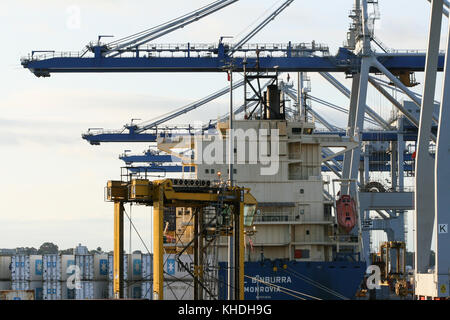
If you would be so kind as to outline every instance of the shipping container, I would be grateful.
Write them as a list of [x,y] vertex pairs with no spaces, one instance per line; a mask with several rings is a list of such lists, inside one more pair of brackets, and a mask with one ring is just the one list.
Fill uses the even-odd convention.
[[[108,298],[110,299],[114,299],[113,284],[112,280],[111,282],[110,280],[108,283]],[[126,299],[128,298],[128,290],[124,290],[124,294],[123,298]]]
[[42,259],[43,263],[43,280],[46,281],[61,281],[61,274],[62,276],[61,267],[61,256],[56,254],[45,254],[47,255],[43,255]]
[[42,300],[43,298],[43,285],[42,281],[12,281],[11,286],[12,290],[33,290],[34,292],[34,296],[35,300]]
[[153,285],[152,281],[145,281],[141,282],[141,298],[144,299],[152,300],[153,298]]
[[[75,299],[75,290],[74,288],[75,282],[71,283],[70,289],[68,285],[67,281],[61,281],[61,291],[62,299],[64,300],[68,299],[71,300]],[[73,289],[71,289],[72,287],[73,285]]]
[[189,272],[194,273],[194,260],[193,255],[183,254],[179,256],[175,254],[165,254],[163,259],[164,263],[164,279],[171,280],[176,280],[189,281],[193,278]]
[[12,257],[10,256],[0,256],[0,281],[6,281],[6,280],[10,281],[11,279],[11,270],[12,266],[11,265],[11,261]]
[[70,275],[74,274],[74,271],[69,271],[69,267],[73,265],[75,265],[75,256],[73,255],[61,255],[61,279],[62,281],[66,281]]
[[[140,281],[125,281],[124,286],[124,298],[127,299],[141,299],[142,297],[142,282]],[[113,287],[113,282],[109,282],[108,285],[108,298],[112,299],[114,298]]]
[[[163,288],[163,292],[164,300],[194,300],[194,286],[192,281],[186,281],[188,282],[180,281],[164,281]],[[141,298],[146,299],[153,300],[153,282],[149,281],[141,282]]]
[[93,255],[75,255],[75,265],[80,269],[79,271],[80,279],[84,281],[92,281],[94,278],[94,259]]
[[142,274],[141,279],[144,281],[151,281],[153,278],[153,255],[151,254],[144,254],[143,256],[142,254],[141,273]]
[[[179,261],[176,254],[164,254],[163,258],[164,270],[164,280],[174,280],[191,281],[192,277],[189,272],[194,273],[194,266],[193,255],[183,254],[179,256]],[[141,268],[142,280],[144,281],[148,280],[152,281],[153,277],[153,254],[143,254],[142,257],[142,264]]]
[[[11,261],[11,280],[14,281],[29,281],[30,279],[30,257],[26,255],[13,255]],[[12,289],[15,290],[28,290],[26,289]]]
[[80,288],[75,288],[75,299],[80,300],[94,299],[94,294],[93,281],[81,281]]
[[108,299],[108,282],[104,281],[81,281],[81,289],[75,289],[75,299],[79,300],[96,299]]
[[142,255],[140,254],[131,254],[129,259],[131,260],[129,264],[128,276],[128,280],[141,280],[142,278]]
[[164,300],[194,300],[194,286],[192,281],[185,282],[183,281],[164,281],[163,292],[164,290]]
[[6,290],[4,291],[0,291],[0,300],[35,300],[35,292],[32,290]]
[[106,254],[97,254],[95,255],[94,256],[94,279],[92,280],[99,281],[107,281],[108,279],[108,255]]
[[42,255],[30,255],[30,279],[28,280],[35,281],[42,281],[43,279],[43,264]]
[[[108,255],[108,280],[111,281],[113,280],[114,262],[113,255],[109,254],[111,255]],[[128,254],[124,254],[124,267],[123,265],[124,271],[124,280],[128,280],[128,274],[129,256]]]
[[43,300],[61,300],[62,298],[62,282],[58,281],[44,281],[43,284]]

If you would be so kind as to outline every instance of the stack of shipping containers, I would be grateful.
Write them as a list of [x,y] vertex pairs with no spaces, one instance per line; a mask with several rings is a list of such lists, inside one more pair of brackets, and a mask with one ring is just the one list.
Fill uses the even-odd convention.
[[41,255],[30,255],[18,254],[12,256],[10,265],[11,269],[11,290],[34,290],[36,300],[42,300],[43,296],[43,292],[42,279],[43,272],[42,257]]
[[[84,251],[75,250],[75,255],[46,254],[42,255],[30,255],[18,254],[10,256],[0,256],[0,291],[9,290],[33,290],[35,299],[40,300],[85,299],[109,299],[114,298],[113,291],[113,254],[90,254]],[[152,299],[153,291],[153,254],[145,254],[135,253],[124,255],[124,298],[133,299]],[[166,254],[164,258],[164,299],[170,300],[193,299],[193,286],[192,277],[178,262],[174,254]],[[193,270],[192,255],[182,255],[181,260],[182,264]],[[78,288],[76,278],[79,279]]]

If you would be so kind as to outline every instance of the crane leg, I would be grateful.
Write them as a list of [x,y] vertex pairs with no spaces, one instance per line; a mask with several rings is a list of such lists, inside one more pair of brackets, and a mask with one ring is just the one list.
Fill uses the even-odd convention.
[[163,216],[164,208],[163,197],[161,187],[157,188],[156,196],[153,203],[153,300],[163,300]]
[[114,264],[113,273],[114,271],[113,279],[114,298],[119,299],[124,297],[123,292],[124,287],[123,274],[124,274],[123,265],[124,251],[123,253],[124,233],[124,226],[123,215],[124,211],[123,202],[117,200],[114,204],[114,254],[113,258]]

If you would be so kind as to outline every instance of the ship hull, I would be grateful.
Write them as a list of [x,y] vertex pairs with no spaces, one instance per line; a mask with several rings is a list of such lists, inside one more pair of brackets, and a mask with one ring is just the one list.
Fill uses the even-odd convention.
[[[366,266],[366,262],[349,262],[345,261],[327,262],[270,261],[263,262],[245,262],[244,268],[245,272],[244,294],[245,300],[315,300],[319,299],[324,300],[335,300],[354,299],[357,291],[364,277]],[[226,299],[226,286],[227,280],[226,263],[220,263],[219,279],[220,277],[219,295],[221,299]]]

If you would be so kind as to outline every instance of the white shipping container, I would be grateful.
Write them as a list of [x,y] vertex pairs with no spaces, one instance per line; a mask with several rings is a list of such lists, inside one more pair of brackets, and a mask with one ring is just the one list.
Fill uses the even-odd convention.
[[42,281],[43,279],[43,264],[42,255],[30,255],[30,280],[33,281]]
[[[11,280],[14,281],[29,281],[30,279],[30,257],[26,255],[13,255],[11,261]],[[27,289],[12,289],[15,290],[29,290]]]
[[[192,277],[190,273],[185,269],[187,268],[190,272],[194,273],[194,264],[193,255],[184,254],[180,255],[181,264],[178,260],[176,254],[164,254],[163,258],[164,270],[164,280],[174,280],[191,281]],[[148,280],[153,281],[153,254],[143,254],[142,257],[142,280],[144,281]]]
[[81,281],[81,289],[75,288],[75,299],[80,300],[94,299],[94,288],[93,281]]
[[58,281],[44,281],[43,284],[43,300],[61,300],[62,298],[62,282]]
[[43,296],[43,285],[42,281],[12,281],[11,286],[12,290],[32,290],[35,292],[34,296],[36,301],[37,300],[42,300]]
[[106,281],[94,281],[94,299],[107,299],[108,297],[108,282]]
[[102,281],[100,280],[107,281],[108,279],[108,255],[106,254],[98,254],[94,255],[94,280],[97,281]]
[[[108,279],[109,281],[113,281],[114,262],[113,255],[108,255]],[[128,254],[124,254],[124,267],[123,265],[124,272],[124,280],[128,280],[128,274],[129,256]]]
[[[164,300],[194,300],[194,285],[192,281],[185,282],[183,281],[164,281],[163,288],[163,292]],[[153,300],[153,282],[147,281],[141,282],[141,295],[142,299],[146,299]]]
[[12,257],[10,256],[0,256],[0,281],[4,281],[6,280],[10,281],[11,279],[11,261]]
[[131,254],[129,259],[131,260],[129,264],[128,275],[128,280],[141,280],[142,278],[142,255],[140,254]]
[[153,255],[151,254],[145,254],[143,255],[142,256],[142,261],[141,265],[142,277],[141,277],[143,281],[151,281],[153,278]]
[[43,255],[42,259],[43,263],[43,280],[46,281],[60,281],[61,279],[61,256],[56,254],[45,254],[47,255]]
[[141,284],[141,298],[144,299],[152,300],[153,298],[153,283],[150,281],[143,281]]
[[62,281],[66,281],[69,276],[74,273],[74,271],[70,272],[68,272],[68,268],[72,265],[75,265],[75,256],[73,255],[61,255],[61,279]]
[[30,290],[30,285],[29,281],[12,281],[11,288],[12,286],[12,290]]
[[[110,299],[114,299],[113,284],[112,280],[111,282],[110,280],[108,283],[108,298]],[[127,299],[128,297],[128,290],[124,290],[124,297],[122,298]]]
[[[141,282],[139,281],[126,281],[124,284],[125,288],[124,289],[124,298],[127,299],[141,299],[142,295],[142,289]],[[113,282],[109,282],[108,285],[108,298],[112,299],[114,298],[113,289]]]
[[71,300],[75,299],[75,289],[69,289],[67,283],[67,281],[61,281],[61,291],[62,299],[64,300],[68,299]]
[[89,281],[94,279],[94,260],[93,255],[75,255],[75,263],[80,269],[80,274],[81,280],[84,280]]
[[177,280],[188,281],[192,280],[192,276],[186,269],[193,273],[194,271],[194,260],[193,255],[183,254],[179,256],[179,261],[176,254],[164,254],[163,262],[164,264],[164,279],[171,280]]
[[193,282],[173,281],[165,281],[163,286],[164,300],[194,300],[194,287]]

